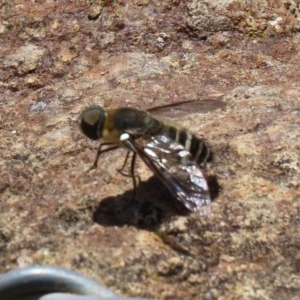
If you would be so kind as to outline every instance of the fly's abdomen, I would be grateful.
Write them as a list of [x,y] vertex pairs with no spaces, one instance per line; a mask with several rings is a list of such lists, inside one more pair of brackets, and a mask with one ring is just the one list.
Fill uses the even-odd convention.
[[212,156],[211,150],[209,148],[202,139],[201,139],[190,133],[184,129],[180,129],[173,126],[168,125],[164,124],[163,129],[163,133],[181,145],[188,151],[189,151],[197,163],[201,166],[205,166],[206,163],[211,160]]

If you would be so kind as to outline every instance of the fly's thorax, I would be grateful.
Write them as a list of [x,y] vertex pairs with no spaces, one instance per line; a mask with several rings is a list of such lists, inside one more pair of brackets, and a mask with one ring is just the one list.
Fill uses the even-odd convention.
[[110,109],[106,110],[106,117],[102,132],[102,137],[104,141],[115,144],[119,144],[120,143],[119,136],[121,135],[119,130],[115,125],[114,121],[116,112],[117,109]]
[[142,110],[138,110],[133,108],[120,108],[118,109],[113,109],[107,110],[107,114],[102,134],[103,139],[107,141],[112,143],[119,144],[120,142],[119,137],[124,133],[128,133],[133,139],[141,137],[146,137],[151,136],[159,132],[162,125],[160,121],[153,117],[147,112]]
[[180,128],[176,126],[163,123],[162,133],[166,135],[184,147],[193,157],[200,166],[205,166],[207,162],[211,160],[212,154],[210,149],[207,145],[204,140],[192,134],[184,128]]

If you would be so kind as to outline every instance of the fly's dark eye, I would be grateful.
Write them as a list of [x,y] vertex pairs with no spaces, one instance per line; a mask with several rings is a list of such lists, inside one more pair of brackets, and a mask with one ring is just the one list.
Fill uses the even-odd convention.
[[93,140],[101,139],[102,135],[102,131],[105,119],[105,111],[99,106],[91,106],[89,107],[83,111],[79,119],[79,125],[82,132],[89,138]]

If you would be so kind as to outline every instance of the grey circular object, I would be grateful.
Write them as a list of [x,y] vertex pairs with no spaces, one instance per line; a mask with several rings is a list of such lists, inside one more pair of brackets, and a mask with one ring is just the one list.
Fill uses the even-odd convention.
[[135,299],[139,298],[129,298],[118,296],[105,287],[90,279],[75,272],[63,268],[47,266],[35,266],[27,268],[17,269],[6,273],[0,277],[0,299],[11,300],[80,300],[95,300],[106,299],[108,300]]

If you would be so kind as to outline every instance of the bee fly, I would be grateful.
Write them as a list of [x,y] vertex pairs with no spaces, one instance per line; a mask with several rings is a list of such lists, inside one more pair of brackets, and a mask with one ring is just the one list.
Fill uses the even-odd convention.
[[[203,141],[187,131],[168,124],[146,111],[130,108],[104,109],[99,106],[90,106],[83,111],[79,119],[79,124],[82,132],[89,138],[93,140],[103,139],[104,142],[100,144],[97,153],[93,166],[97,166],[98,159],[101,153],[115,149],[121,146],[126,148],[133,153],[131,164],[131,174],[133,181],[135,192],[136,186],[136,179],[134,173],[134,166],[137,154],[158,177],[168,189],[174,198],[176,207],[183,207],[189,211],[195,211],[204,205],[210,203],[210,195],[207,183],[204,175],[201,169],[211,158],[211,152],[208,146]],[[128,151],[123,167],[119,170],[121,173],[128,159],[129,152]],[[103,150],[102,146],[109,146]]]

